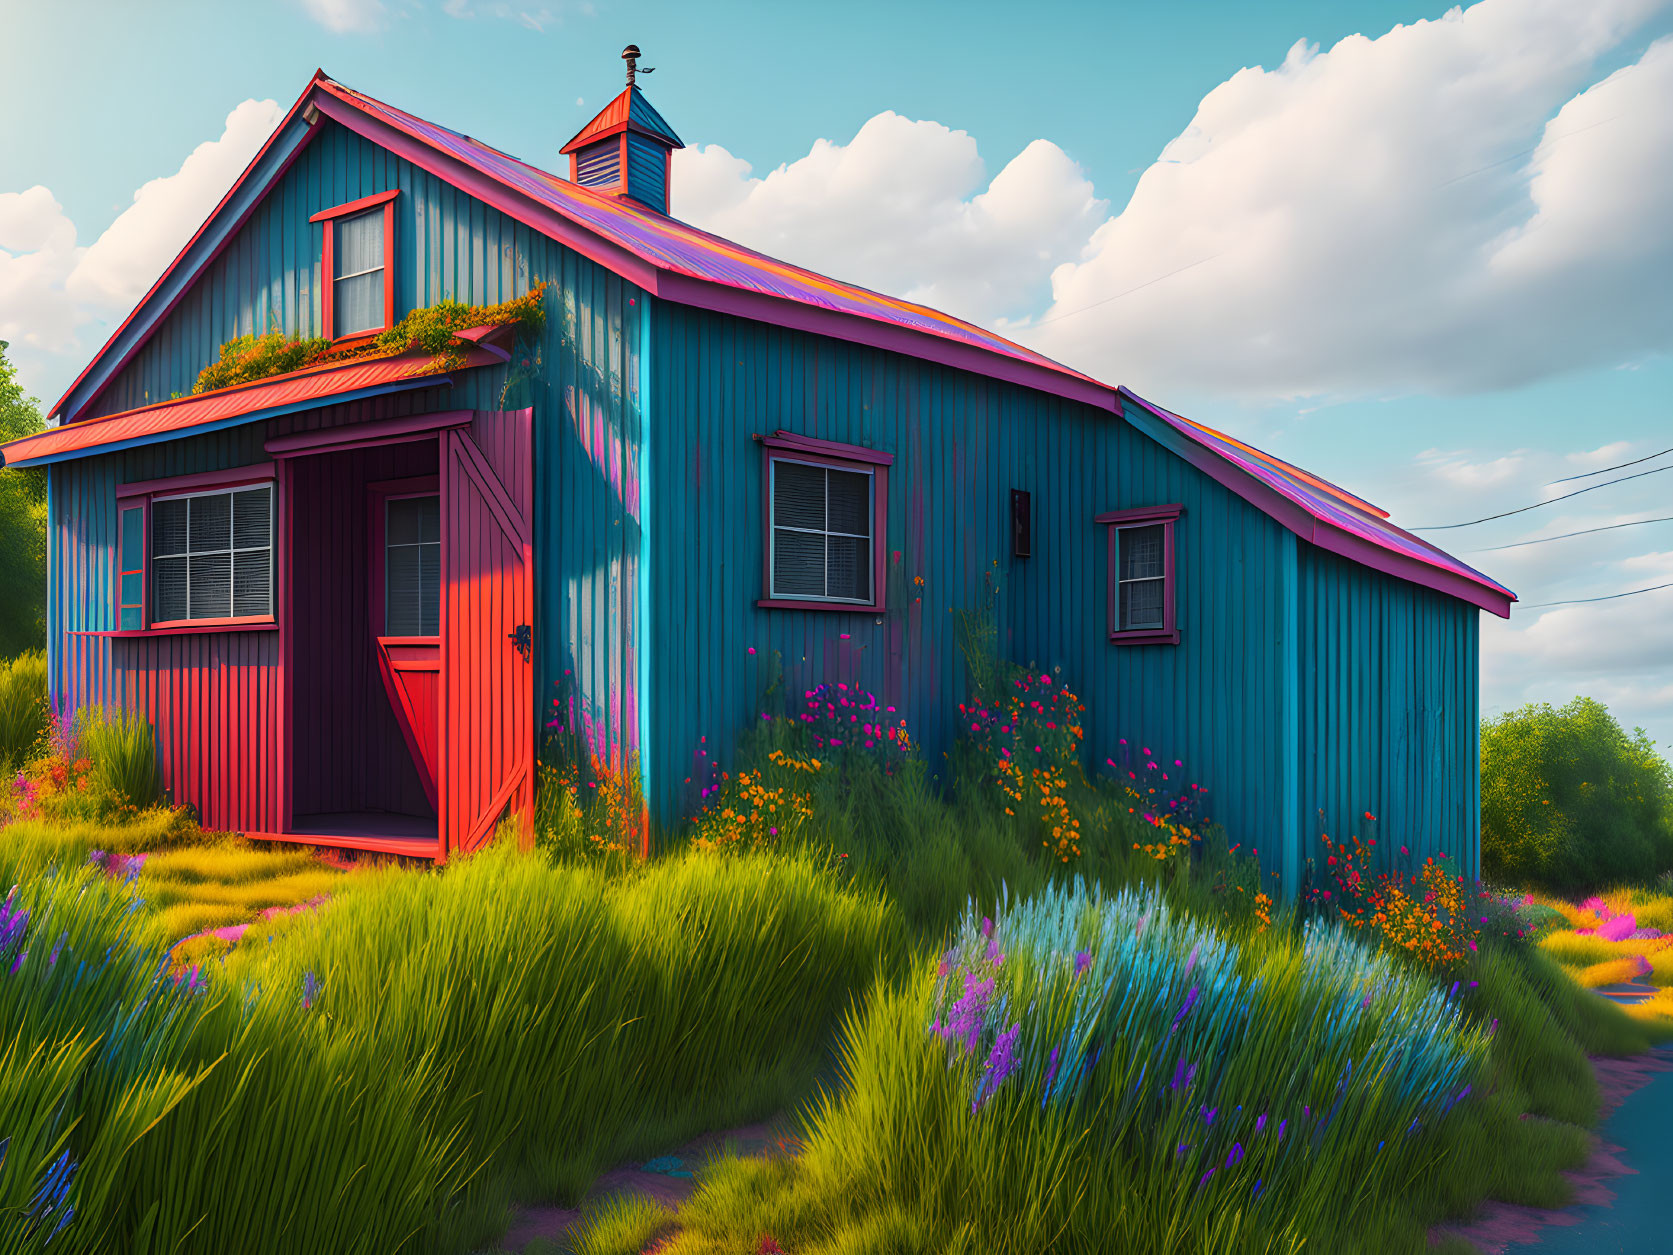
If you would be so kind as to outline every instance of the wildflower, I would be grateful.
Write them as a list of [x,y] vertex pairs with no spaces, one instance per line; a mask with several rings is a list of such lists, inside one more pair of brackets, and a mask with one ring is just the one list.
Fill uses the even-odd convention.
[[1193,946],[1189,955],[1184,969],[1183,976],[1188,978],[1196,963],[1199,957],[1200,943]]
[[1225,1165],[1228,1169],[1236,1165],[1244,1156],[1244,1150],[1241,1143],[1235,1143],[1228,1155]]
[[1091,959],[1090,952],[1082,950],[1075,953],[1074,958],[1074,972],[1076,977],[1083,975],[1090,965]]
[[304,1010],[309,1010],[319,995],[320,985],[313,971],[309,970],[304,974],[301,1004]]
[[984,916],[981,925],[981,933],[984,938],[992,938],[994,925],[992,919]]
[[1182,1142],[1178,1144],[1176,1152],[1176,1158],[1182,1157],[1190,1148],[1191,1143]]
[[1287,1118],[1280,1121],[1277,1130],[1277,1140],[1281,1142],[1287,1125]]
[[1184,1088],[1189,1088],[1193,1081],[1197,1068],[1195,1063],[1187,1065],[1182,1056],[1176,1063],[1175,1073],[1169,1089],[1176,1092]]
[[984,1068],[984,1075],[978,1090],[978,1095],[971,1105],[973,1113],[984,1099],[990,1096],[1005,1079],[1015,1071],[1017,1064],[1015,1053],[1015,1043],[1020,1031],[1020,1022],[998,1035]]
[[1262,1113],[1257,1119],[1254,1130],[1257,1135],[1262,1132],[1267,1120],[1266,1114]]
[[1192,985],[1180,1009],[1177,1013],[1170,1028],[1170,1032],[1175,1031],[1194,1005],[1198,995],[1198,986]]
[[985,958],[996,966],[1002,964],[1004,956],[1000,950],[997,938],[990,938]]
[[1212,1177],[1217,1169],[1211,1168],[1200,1178],[1198,1185],[1198,1190],[1202,1189]]
[[1203,1107],[1201,1110],[1205,1126],[1211,1126],[1218,1111],[1217,1107],[1211,1108]]
[[1044,1084],[1046,1089],[1049,1090],[1057,1074],[1059,1063],[1059,1048],[1054,1046],[1050,1053]]

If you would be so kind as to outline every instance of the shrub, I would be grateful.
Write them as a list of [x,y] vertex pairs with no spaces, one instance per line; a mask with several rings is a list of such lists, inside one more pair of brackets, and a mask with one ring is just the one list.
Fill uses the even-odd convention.
[[1673,775],[1641,729],[1628,736],[1600,702],[1579,696],[1560,709],[1534,703],[1482,725],[1482,873],[1498,881],[1541,887],[1551,892],[1574,893],[1626,881],[1646,882],[1673,865]]
[[0,664],[0,771],[10,776],[42,745],[50,724],[50,709],[48,704],[46,659],[44,652],[37,649]]

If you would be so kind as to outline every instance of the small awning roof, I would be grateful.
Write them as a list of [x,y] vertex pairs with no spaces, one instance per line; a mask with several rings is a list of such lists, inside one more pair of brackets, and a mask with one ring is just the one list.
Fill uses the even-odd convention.
[[[274,417],[285,413],[451,382],[441,358],[423,352],[317,367],[55,428],[0,446],[0,458],[7,467],[34,466],[105,453]],[[507,362],[510,354],[478,339],[499,329],[480,328],[460,334],[471,345],[465,350],[462,369]]]

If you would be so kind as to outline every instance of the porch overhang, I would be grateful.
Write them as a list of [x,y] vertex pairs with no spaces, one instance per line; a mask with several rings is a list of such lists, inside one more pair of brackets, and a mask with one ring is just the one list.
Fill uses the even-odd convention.
[[503,338],[504,328],[478,328],[460,334],[469,346],[451,371],[441,357],[418,353],[313,368],[50,429],[0,446],[0,465],[11,467],[38,466],[133,448],[263,420],[325,404],[339,404],[391,393],[452,383],[452,371],[506,363],[510,353],[492,341]]

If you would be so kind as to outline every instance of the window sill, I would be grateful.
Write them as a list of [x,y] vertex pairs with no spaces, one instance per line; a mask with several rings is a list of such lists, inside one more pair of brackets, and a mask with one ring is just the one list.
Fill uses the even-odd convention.
[[1127,645],[1162,644],[1177,645],[1180,639],[1179,630],[1148,630],[1140,630],[1111,633],[1108,638],[1112,644]]
[[201,621],[197,622],[188,621],[157,625],[143,629],[71,632],[70,635],[120,639],[160,637],[176,635],[278,630],[279,624],[271,619],[252,620]]
[[880,604],[871,605],[848,602],[831,602],[815,600],[783,599],[764,598],[756,600],[756,608],[769,609],[832,612],[845,612],[875,615],[884,614],[884,607]]

